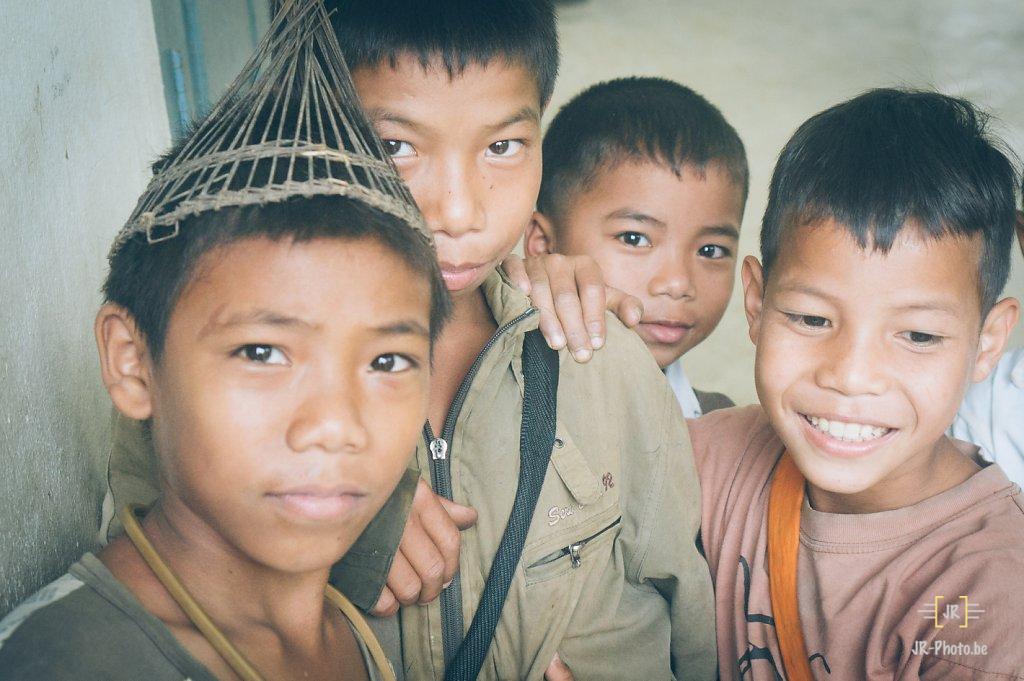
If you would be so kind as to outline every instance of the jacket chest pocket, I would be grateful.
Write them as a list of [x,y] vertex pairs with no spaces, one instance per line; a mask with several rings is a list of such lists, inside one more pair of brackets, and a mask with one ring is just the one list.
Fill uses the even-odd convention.
[[525,566],[525,577],[527,586],[540,583],[580,569],[587,562],[600,559],[598,554],[604,554],[602,547],[608,549],[617,535],[621,522],[621,517],[617,517],[613,521],[587,536],[583,536],[565,546],[540,557]]
[[589,446],[586,457],[565,428],[559,427],[549,467],[523,556],[525,579],[527,587],[571,573],[575,576],[588,572],[594,562],[601,562],[597,554],[609,554],[621,522],[616,481],[618,477],[618,454],[615,447],[601,448]]

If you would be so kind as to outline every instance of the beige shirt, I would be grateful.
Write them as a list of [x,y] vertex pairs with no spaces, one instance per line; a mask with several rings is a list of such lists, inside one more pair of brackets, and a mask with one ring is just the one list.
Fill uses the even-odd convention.
[[[818,512],[806,505],[802,512],[798,583],[802,627],[813,673],[817,679],[964,679],[1000,681],[1024,678],[1024,587],[1024,497],[997,465],[989,465],[960,485],[910,507],[881,513],[844,515]],[[784,679],[770,603],[766,562],[766,515],[770,476],[784,448],[759,406],[720,411],[689,423],[703,493],[702,536],[715,587],[720,675],[722,679]]]

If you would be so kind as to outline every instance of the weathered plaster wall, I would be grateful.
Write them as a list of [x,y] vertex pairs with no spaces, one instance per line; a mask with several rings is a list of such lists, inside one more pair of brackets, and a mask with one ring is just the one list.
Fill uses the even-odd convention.
[[93,0],[83,3],[54,0],[0,2],[0,292],[0,615],[6,613],[17,601],[57,575],[93,544],[97,529],[111,403],[99,382],[91,325],[98,304],[107,248],[146,184],[149,163],[170,140],[149,1]]

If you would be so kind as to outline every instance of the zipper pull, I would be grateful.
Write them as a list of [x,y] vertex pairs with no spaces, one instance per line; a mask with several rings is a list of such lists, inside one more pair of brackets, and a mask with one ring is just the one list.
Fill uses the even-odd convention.
[[431,458],[434,460],[445,460],[447,455],[448,443],[442,438],[435,438],[429,443],[429,447],[431,454]]
[[584,546],[584,542],[580,542],[569,545],[568,549],[572,568],[578,568],[581,564],[581,557],[580,553],[583,546]]

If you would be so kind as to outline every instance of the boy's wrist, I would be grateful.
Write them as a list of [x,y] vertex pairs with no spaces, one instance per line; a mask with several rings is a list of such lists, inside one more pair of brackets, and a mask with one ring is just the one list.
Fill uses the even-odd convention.
[[420,476],[416,469],[408,468],[395,490],[375,517],[341,560],[332,567],[329,581],[362,610],[369,611],[376,603],[382,592],[402,537]]

